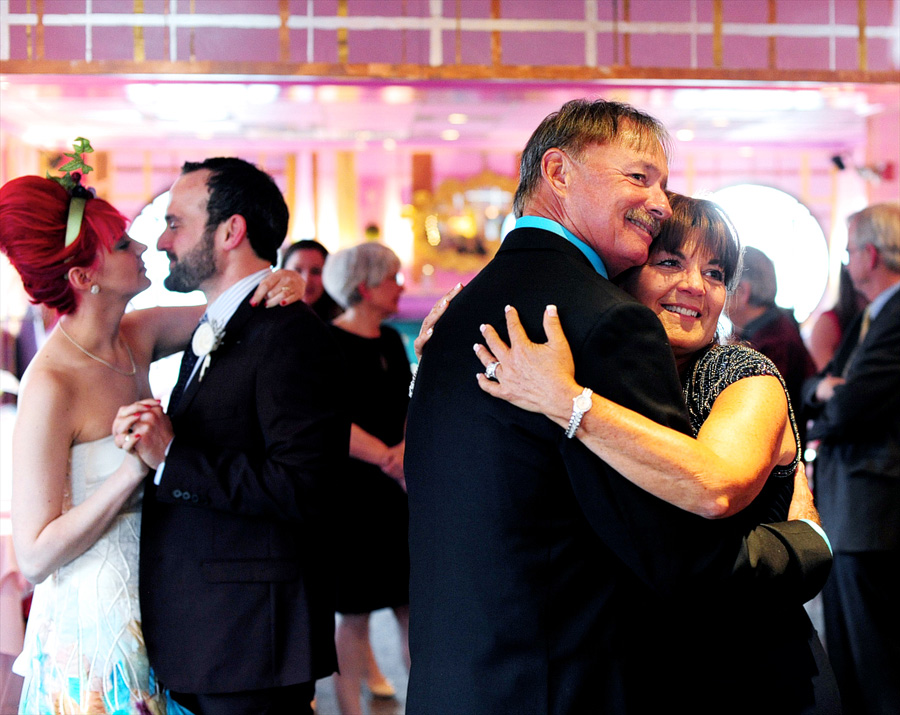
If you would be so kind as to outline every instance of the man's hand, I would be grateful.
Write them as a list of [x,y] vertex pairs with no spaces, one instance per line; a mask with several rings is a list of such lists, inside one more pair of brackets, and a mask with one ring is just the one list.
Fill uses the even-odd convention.
[[835,388],[846,383],[844,378],[828,375],[820,380],[816,388],[815,397],[820,402],[827,402],[834,394]]
[[793,495],[788,514],[788,520],[794,520],[805,519],[814,522],[821,527],[821,521],[817,510],[814,504],[813,494],[810,489],[802,460],[796,469],[794,480],[794,488]]
[[120,408],[113,423],[113,436],[118,447],[130,452],[135,452],[148,467],[155,470],[165,459],[166,449],[174,436],[171,423],[167,415],[163,411],[158,400],[147,399]]

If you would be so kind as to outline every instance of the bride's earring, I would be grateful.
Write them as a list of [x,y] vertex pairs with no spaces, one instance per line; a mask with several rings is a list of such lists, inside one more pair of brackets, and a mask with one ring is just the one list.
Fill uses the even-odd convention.
[[90,289],[90,293],[94,295],[99,294],[101,289],[100,290],[100,286],[96,284],[92,284]]

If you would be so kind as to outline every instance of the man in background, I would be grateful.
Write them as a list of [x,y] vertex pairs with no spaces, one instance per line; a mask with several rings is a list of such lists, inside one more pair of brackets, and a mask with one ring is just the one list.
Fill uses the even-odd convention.
[[[802,405],[802,389],[804,381],[816,372],[815,365],[802,339],[797,322],[790,311],[776,306],[777,282],[775,268],[771,259],[759,249],[747,246],[743,255],[743,269],[738,287],[729,299],[727,306],[727,315],[734,325],[736,337],[748,343],[772,361],[784,379],[795,413]],[[805,430],[803,425],[798,423],[802,438]]]
[[835,553],[832,573],[823,593],[826,645],[841,691],[845,715],[886,715],[900,712],[900,579],[897,572],[900,565],[900,204],[875,204],[849,217],[848,268],[855,286],[872,302],[854,322],[828,366],[804,386],[805,404],[814,419],[808,438],[820,440],[814,476],[818,505]]

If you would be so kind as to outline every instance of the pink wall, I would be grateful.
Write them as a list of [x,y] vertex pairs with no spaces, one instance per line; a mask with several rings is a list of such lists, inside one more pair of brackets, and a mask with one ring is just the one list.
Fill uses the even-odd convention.
[[881,181],[870,183],[868,195],[870,203],[889,201],[895,202],[900,201],[900,89],[898,89],[898,101],[883,112],[870,118],[868,124],[869,133],[866,151],[866,164],[877,168],[891,165]]
[[[714,0],[679,1],[629,0],[629,40],[624,39],[625,0],[601,0],[593,4],[575,0],[503,0],[500,4],[502,63],[508,65],[620,66],[699,69],[716,67],[711,26],[714,21]],[[430,0],[347,0],[349,18],[360,21],[347,32],[347,61],[352,64],[378,63],[430,65],[434,51],[445,66],[457,63],[457,42],[461,64],[492,65],[491,32],[491,0],[438,3],[440,14],[433,18]],[[197,61],[278,63],[280,59],[280,0],[197,0],[192,4],[178,0],[175,13],[165,11],[167,0],[143,0],[143,15],[152,19],[139,35],[147,61]],[[854,32],[858,24],[859,0],[833,0],[834,18],[829,15],[832,3],[821,0],[773,0],[781,35],[775,40],[777,69],[889,71],[898,67],[894,0],[865,0],[867,69],[860,67],[857,37],[844,32],[820,33],[834,25]],[[135,33],[130,25],[84,24],[76,19],[86,11],[86,0],[43,0],[44,16],[54,16],[44,27],[44,58],[50,60],[129,60],[135,57]],[[723,69],[768,69],[769,40],[755,31],[768,23],[770,0],[723,0]],[[310,19],[307,0],[289,0],[288,62],[339,63],[338,31],[329,22],[338,15],[338,0],[314,0]],[[34,2],[9,0],[10,17],[8,59],[19,60],[28,58],[27,11],[34,13]],[[130,12],[132,4],[121,0],[93,0],[91,17]],[[179,20],[192,15],[203,20],[196,28]],[[243,16],[243,27],[228,27],[230,16]],[[460,24],[449,29],[434,23],[457,19],[458,10]],[[589,25],[588,7],[596,9],[595,25]],[[658,23],[681,23],[682,27],[661,27]],[[739,26],[749,24],[757,27],[750,31]]]

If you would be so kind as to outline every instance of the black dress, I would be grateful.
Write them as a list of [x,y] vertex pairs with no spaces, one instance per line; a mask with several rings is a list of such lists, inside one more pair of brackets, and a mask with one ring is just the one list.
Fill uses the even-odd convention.
[[[349,457],[344,471],[338,477],[340,511],[338,515],[337,572],[337,612],[349,614],[366,613],[383,608],[406,605],[409,601],[408,506],[406,493],[396,480],[385,474],[377,466]],[[392,328],[383,325],[379,338],[364,338],[332,325],[333,331],[346,357],[347,370],[346,377],[351,395],[350,416],[352,423],[391,446],[398,444],[404,437],[411,370],[400,335]]]
[[[666,712],[666,702],[692,703],[692,715],[759,715],[839,715],[840,707],[835,678],[816,632],[803,606],[768,590],[757,591],[752,582],[736,579],[724,583],[699,583],[696,589],[659,599],[645,607],[653,617],[647,619],[646,632],[635,636],[637,672],[652,673],[650,680],[631,684],[637,693],[638,712]],[[725,388],[741,379],[757,376],[775,376],[788,394],[785,384],[773,362],[757,351],[743,345],[716,345],[700,355],[688,373],[684,393],[695,436],[709,415],[715,400]],[[731,517],[710,522],[712,531],[749,533],[755,525],[786,520],[793,491],[793,475],[800,458],[800,442],[794,413],[788,396],[789,419],[798,454],[789,465],[775,467],[761,491],[749,506]],[[666,623],[666,641],[654,637],[654,617]]]

